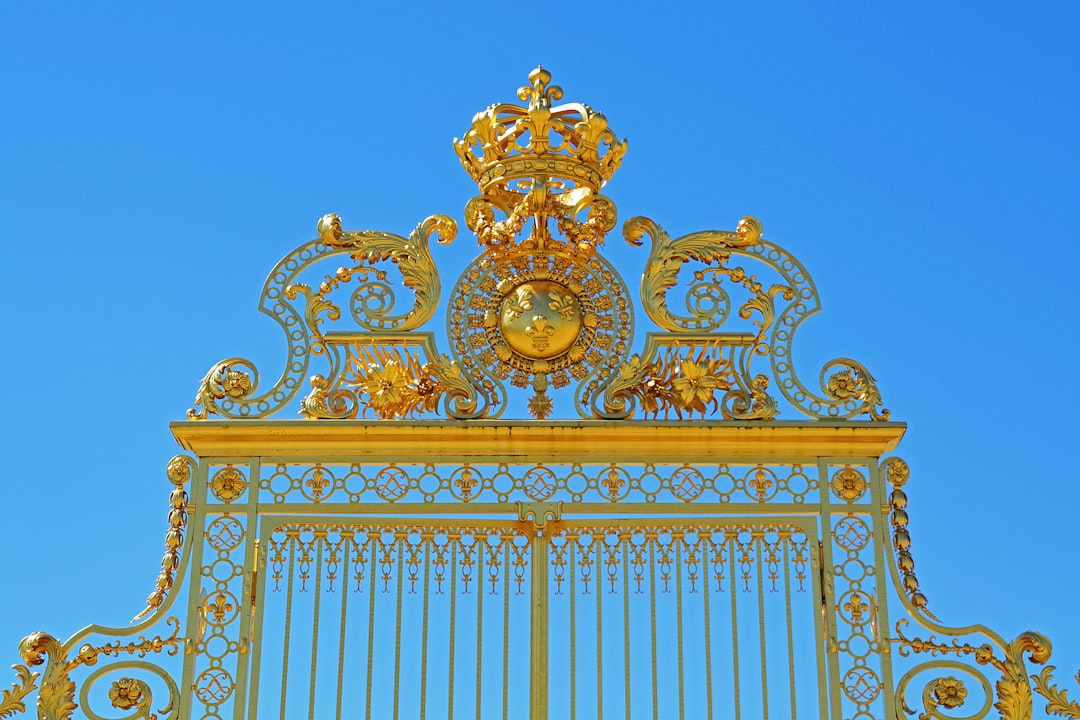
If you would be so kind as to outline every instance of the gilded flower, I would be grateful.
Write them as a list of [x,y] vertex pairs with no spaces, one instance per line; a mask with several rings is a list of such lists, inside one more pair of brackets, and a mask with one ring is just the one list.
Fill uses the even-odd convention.
[[123,677],[113,682],[108,694],[109,699],[114,707],[123,710],[127,710],[139,703],[143,693],[142,683],[132,678]]
[[680,402],[683,407],[689,408],[695,405],[703,405],[711,399],[714,391],[718,388],[719,384],[716,378],[710,375],[707,369],[688,359],[682,362],[680,369],[680,375],[672,380],[673,389],[680,394]]
[[234,369],[230,369],[225,374],[222,384],[223,391],[231,398],[236,399],[244,397],[251,392],[252,386],[250,377],[243,371]]
[[369,365],[367,378],[362,382],[362,389],[370,396],[370,405],[381,414],[384,408],[390,410],[402,401],[402,392],[406,388],[408,380],[401,364],[395,360],[391,360],[383,366]]
[[641,385],[641,400],[642,408],[645,413],[650,413],[654,414],[658,413],[661,403],[664,398],[666,389],[662,381],[655,377],[651,377]]
[[964,703],[967,693],[967,691],[962,681],[952,676],[935,680],[933,687],[933,692],[936,702],[946,708],[950,709],[958,707]]
[[859,391],[859,384],[850,370],[840,370],[833,374],[828,381],[827,388],[832,395],[837,398],[843,400],[853,396]]
[[[440,383],[429,375],[425,374],[416,381],[415,391],[418,401],[414,408],[419,412],[433,412],[437,410],[438,403],[442,395]],[[424,366],[424,372],[430,372],[430,366]]]

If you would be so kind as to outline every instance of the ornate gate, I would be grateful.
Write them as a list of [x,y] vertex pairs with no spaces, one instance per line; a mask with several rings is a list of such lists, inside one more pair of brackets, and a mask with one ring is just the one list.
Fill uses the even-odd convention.
[[[0,697],[0,718],[18,713],[36,688],[38,717],[211,718],[774,718],[1030,717],[1036,692],[1052,714],[1080,717],[1047,668],[1032,676],[1024,662],[1046,663],[1050,642],[1033,632],[1009,642],[981,625],[950,630],[932,615],[917,582],[907,526],[906,463],[891,455],[906,427],[890,420],[872,375],[854,359],[832,359],[810,385],[798,377],[792,351],[796,330],[819,304],[807,270],[747,216],[731,231],[704,231],[673,239],[653,220],[635,216],[622,225],[631,247],[650,239],[637,302],[600,247],[616,225],[615,204],[600,192],[627,151],[601,114],[582,104],[555,105],[563,93],[539,67],[517,94],[524,105],[496,104],[479,113],[455,149],[480,189],[463,214],[481,249],[445,299],[445,331],[429,328],[443,298],[429,240],[453,241],[458,225],[443,214],[427,218],[409,235],[345,230],[335,214],[318,221],[318,236],[280,260],[264,285],[260,309],[279,323],[289,346],[280,378],[265,384],[251,361],[228,357],[206,373],[187,419],[171,426],[186,453],[172,459],[166,554],[145,611],[126,629],[87,628],[65,642],[37,632],[23,640],[15,684]],[[643,309],[647,331],[635,336],[634,314]]]

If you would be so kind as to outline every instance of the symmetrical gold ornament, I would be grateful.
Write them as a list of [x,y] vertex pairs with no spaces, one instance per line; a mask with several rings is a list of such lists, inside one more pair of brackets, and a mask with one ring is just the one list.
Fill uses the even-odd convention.
[[848,465],[835,473],[830,484],[832,490],[835,495],[846,503],[852,503],[860,499],[866,492],[868,484],[862,473]]
[[[636,216],[625,223],[621,234],[632,245],[653,241],[641,280],[640,304],[656,327],[632,359],[634,303],[617,271],[598,251],[618,220],[614,202],[600,192],[622,163],[627,147],[601,113],[582,103],[558,104],[564,93],[539,66],[517,94],[522,104],[495,103],[477,114],[454,150],[480,190],[464,207],[465,225],[476,234],[481,253],[457,280],[446,311],[450,358],[439,350],[433,333],[421,331],[439,305],[441,283],[428,241],[450,242],[457,233],[457,222],[445,215],[430,215],[407,236],[372,230],[345,230],[338,214],[327,214],[317,222],[317,238],[281,259],[264,286],[261,309],[280,323],[289,345],[285,370],[271,388],[262,388],[254,363],[236,356],[217,363],[202,380],[190,419],[268,417],[310,384],[299,413],[311,420],[356,419],[372,415],[389,420],[440,414],[456,419],[500,418],[512,407],[509,387],[533,390],[524,407],[530,416],[543,420],[556,412],[556,397],[571,395],[577,416],[598,419],[710,417],[741,421],[769,421],[781,415],[780,395],[797,411],[818,419],[889,418],[872,375],[858,362],[842,357],[822,367],[819,391],[808,387],[796,376],[791,353],[796,328],[819,309],[813,282],[796,258],[765,238],[761,221],[745,215],[732,230],[701,231],[672,239],[654,220]],[[347,262],[319,276],[313,266],[335,257]],[[404,309],[397,307],[395,290],[410,289],[415,301]],[[682,311],[669,296],[683,283],[688,284]],[[327,366],[309,374],[314,358],[322,358]],[[334,329],[349,319],[357,329]],[[389,277],[388,267],[401,276],[398,284]]]
[[242,495],[246,491],[248,483],[243,473],[231,465],[214,473],[210,483],[210,488],[215,498],[224,503],[230,503]]
[[[475,707],[488,707],[487,642],[478,631],[473,659],[454,629],[463,616],[490,635],[483,605],[502,600],[503,716],[560,717],[544,670],[554,659],[549,609],[568,619],[569,686],[624,673],[626,708],[651,686],[654,717],[676,683],[681,716],[684,696],[706,694],[707,714],[713,715],[711,660],[723,635],[714,621],[730,618],[730,663],[761,667],[762,696],[734,706],[746,717],[790,687],[790,708],[837,717],[915,716],[922,719],[997,714],[1006,720],[1030,719],[1036,693],[1050,714],[1080,720],[1080,706],[1052,681],[1053,665],[1032,676],[1025,663],[1047,663],[1050,643],[1031,631],[1009,642],[982,626],[948,629],[931,616],[915,575],[905,493],[909,467],[889,453],[905,430],[890,420],[874,378],[863,364],[843,356],[826,362],[812,384],[799,379],[793,358],[794,334],[819,308],[817,290],[798,259],[765,237],[762,222],[747,214],[730,230],[705,230],[674,237],[648,217],[632,217],[621,232],[644,267],[637,299],[602,250],[617,221],[616,205],[601,192],[619,167],[627,149],[602,114],[581,103],[558,104],[564,93],[537,67],[513,104],[495,104],[477,114],[454,150],[479,189],[462,214],[479,247],[445,298],[432,244],[453,241],[458,223],[447,215],[431,214],[406,235],[346,228],[333,212],[317,220],[315,237],[281,258],[264,285],[259,308],[281,326],[288,347],[281,375],[265,385],[252,361],[232,356],[213,365],[200,384],[189,420],[172,426],[179,442],[195,455],[173,457],[165,556],[139,625],[111,632],[93,625],[64,643],[42,632],[24,638],[14,686],[0,689],[0,719],[22,712],[36,687],[38,718],[101,717],[86,698],[104,699],[131,720],[155,720],[151,691],[166,687],[165,720],[252,715],[252,698],[278,700],[281,714],[299,714],[304,700],[286,696],[296,677],[306,678],[308,716],[332,696],[332,664],[319,659],[337,652],[337,715],[362,714],[342,693],[366,655],[365,715],[384,711],[378,671],[394,669],[386,695],[396,717],[408,684],[420,688],[420,716],[443,714],[426,703],[428,654],[450,664],[449,711],[461,684],[453,662],[476,665]],[[611,627],[622,623],[624,651],[575,676],[576,642]],[[528,630],[529,707],[511,707],[511,634]],[[705,680],[682,667],[700,648],[683,644],[691,613],[705,644]],[[401,650],[410,632],[421,636],[418,685]],[[189,597],[187,635],[167,612],[177,597]],[[263,422],[297,399],[304,422]],[[678,681],[657,671],[657,662],[675,646]],[[263,661],[285,662],[277,699]],[[897,607],[933,635],[908,637]],[[644,678],[638,656],[651,642],[652,678]],[[180,654],[183,661],[148,662],[150,653]],[[650,326],[641,338],[633,332],[638,309]],[[508,622],[515,601],[531,622]],[[445,334],[430,328],[444,306]],[[393,624],[393,661],[383,644]],[[537,421],[499,422],[514,412]],[[164,622],[173,634],[147,639]]]

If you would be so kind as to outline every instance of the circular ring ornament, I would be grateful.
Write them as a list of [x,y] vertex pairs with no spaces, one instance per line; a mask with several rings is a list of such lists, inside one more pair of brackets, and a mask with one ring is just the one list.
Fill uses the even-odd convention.
[[847,464],[844,468],[835,473],[830,484],[834,494],[847,503],[852,503],[860,499],[865,493],[868,487],[868,483],[862,473]]
[[880,681],[873,670],[863,667],[853,667],[843,676],[842,685],[844,692],[854,703],[866,703],[873,702],[880,692],[881,686]]
[[222,552],[227,552],[239,547],[245,536],[244,527],[236,518],[226,515],[217,518],[208,526],[206,533],[207,543],[215,550]]
[[493,398],[497,396],[497,383],[509,379],[513,386],[525,388],[543,374],[557,389],[594,374],[588,393],[596,390],[625,357],[631,340],[632,312],[626,287],[616,270],[598,254],[588,255],[561,245],[544,252],[531,248],[515,248],[498,255],[486,254],[476,259],[460,277],[451,296],[447,327],[452,349],[458,364]]
[[247,488],[247,481],[243,473],[230,465],[218,471],[211,480],[211,490],[214,496],[222,502],[229,503],[241,496]]
[[871,531],[865,522],[854,516],[850,515],[840,520],[835,526],[833,534],[837,544],[845,550],[851,552],[856,552],[863,549],[869,543]]

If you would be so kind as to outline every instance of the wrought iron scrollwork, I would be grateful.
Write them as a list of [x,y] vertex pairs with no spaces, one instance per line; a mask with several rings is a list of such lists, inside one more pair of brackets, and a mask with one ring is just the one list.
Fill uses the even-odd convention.
[[[769,376],[750,371],[750,363],[754,356],[768,356],[779,391],[799,410],[813,418],[844,419],[866,414],[873,420],[888,420],[889,412],[881,407],[883,400],[873,377],[862,364],[844,357],[829,361],[821,371],[821,392],[810,391],[798,378],[792,365],[791,350],[794,333],[803,320],[819,310],[818,296],[806,269],[789,253],[762,237],[762,223],[748,215],[740,221],[735,231],[708,231],[693,233],[674,239],[650,218],[633,217],[624,224],[623,233],[629,243],[640,246],[643,236],[651,237],[652,246],[641,285],[641,297],[646,311],[655,324],[675,336],[713,332],[729,320],[731,297],[723,285],[724,279],[750,296],[739,306],[739,318],[752,319],[757,331],[743,342],[750,350],[740,355],[740,388],[734,390],[725,417],[736,419],[769,419],[778,412],[767,391]],[[686,299],[688,316],[670,310],[667,294],[677,283],[680,270],[691,260],[707,266],[696,272]],[[779,275],[781,281],[767,286],[734,262],[735,257],[760,262]]]
[[[457,223],[447,215],[433,215],[423,220],[407,238],[379,231],[343,231],[339,216],[329,213],[318,221],[318,232],[321,240],[329,247],[347,251],[354,261],[371,265],[387,259],[397,265],[401,273],[403,284],[415,293],[415,305],[406,312],[390,316],[393,305],[372,307],[364,302],[354,303],[354,318],[360,326],[370,331],[406,331],[420,327],[431,318],[440,294],[440,280],[428,246],[429,238],[436,236],[440,244],[448,244],[456,237]],[[322,301],[324,292],[312,296]]]

